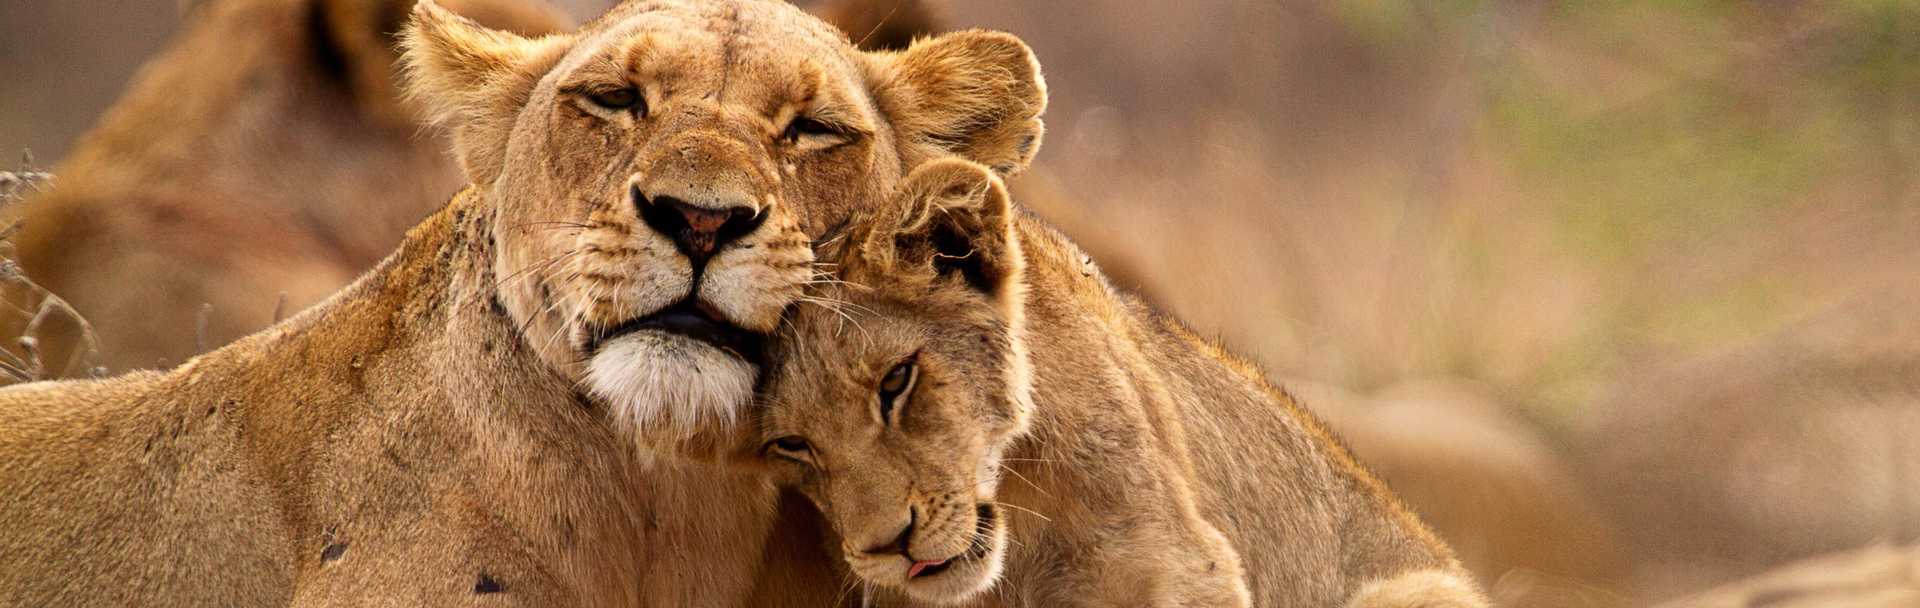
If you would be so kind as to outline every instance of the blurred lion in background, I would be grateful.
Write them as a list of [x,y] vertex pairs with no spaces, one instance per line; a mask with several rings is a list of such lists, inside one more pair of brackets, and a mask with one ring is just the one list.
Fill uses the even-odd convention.
[[[48,377],[83,375],[95,363],[110,371],[174,365],[318,302],[388,254],[404,232],[446,201],[464,182],[443,138],[423,125],[415,108],[398,94],[397,36],[414,0],[202,0],[185,3],[182,31],[134,77],[124,94],[56,169],[60,186],[23,204],[15,251],[26,274],[73,305],[99,335],[100,361],[85,361],[78,324],[58,317],[33,330]],[[930,30],[936,7],[914,1],[828,0],[805,5],[871,49],[897,49]],[[538,0],[445,0],[442,5],[489,27],[528,36],[561,31],[570,25],[563,15]],[[7,321],[6,336],[18,336],[26,330],[24,319]]]
[[[1920,298],[1910,287],[1872,293],[1817,313],[1775,333],[1688,360],[1652,363],[1618,387],[1591,415],[1578,449],[1596,498],[1623,523],[1624,538],[1637,558],[1633,572],[1639,602],[1666,600],[1709,586],[1762,573],[1782,564],[1882,543],[1909,547],[1920,541],[1920,491],[1911,480],[1920,463],[1920,334],[1912,313]],[[1824,597],[1829,605],[1895,605],[1848,602],[1803,589],[1793,597],[1811,603]],[[1814,591],[1821,587],[1788,567],[1782,575]],[[1826,578],[1836,580],[1856,573],[1852,566],[1833,566]],[[1795,605],[1784,594],[1773,594],[1779,605]]]
[[[275,318],[315,303],[388,253],[403,234],[464,183],[438,140],[424,134],[412,110],[397,94],[395,37],[414,3],[410,0],[209,0],[187,4],[181,32],[135,76],[126,91],[58,167],[59,186],[24,204],[16,252],[26,273],[90,319],[101,338],[102,364],[113,370],[172,364],[269,324]],[[568,25],[560,14],[532,0],[457,0],[450,7],[494,27],[532,35],[559,31]],[[41,352],[48,361],[69,361],[78,328],[55,325],[41,328]],[[55,368],[50,375],[78,373]]]
[[1369,467],[1455,551],[1464,566],[1476,574],[1497,605],[1579,608],[1621,605],[1628,563],[1612,523],[1590,497],[1569,462],[1479,384],[1455,378],[1409,379],[1364,396],[1319,383],[1288,380],[1288,389],[1314,408]]

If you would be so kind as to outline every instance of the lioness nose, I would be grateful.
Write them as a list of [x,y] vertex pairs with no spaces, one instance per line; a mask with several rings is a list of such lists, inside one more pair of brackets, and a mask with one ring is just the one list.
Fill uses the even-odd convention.
[[649,227],[672,240],[680,251],[696,262],[703,262],[721,247],[753,231],[764,216],[751,206],[741,205],[727,205],[713,206],[695,204],[670,195],[648,196],[635,186],[630,191],[640,216]]
[[903,527],[893,539],[883,544],[872,547],[865,551],[870,554],[881,555],[901,555],[910,559],[909,542],[917,523],[917,512],[910,510],[908,523]]

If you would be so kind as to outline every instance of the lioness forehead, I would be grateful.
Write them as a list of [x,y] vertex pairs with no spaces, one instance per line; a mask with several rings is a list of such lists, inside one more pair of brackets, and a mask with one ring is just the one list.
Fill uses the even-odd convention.
[[764,114],[776,114],[784,104],[818,102],[848,106],[843,114],[868,115],[871,107],[851,91],[861,89],[855,50],[843,32],[781,0],[649,0],[624,3],[584,29],[559,71],[564,79],[592,78],[592,73],[613,79],[621,72],[717,103],[748,103]]
[[753,40],[779,40],[786,43],[800,42],[829,47],[851,48],[851,43],[841,31],[782,0],[630,0],[617,6],[599,18],[581,28],[581,32],[591,36],[607,33],[623,36],[647,30],[667,32],[703,31],[721,34],[725,37]]

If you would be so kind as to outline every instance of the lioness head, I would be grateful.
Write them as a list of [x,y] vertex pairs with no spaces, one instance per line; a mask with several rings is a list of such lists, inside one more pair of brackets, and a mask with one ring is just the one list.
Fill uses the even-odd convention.
[[762,340],[816,275],[809,239],[866,201],[880,200],[907,168],[937,156],[958,155],[1012,174],[1026,167],[1037,147],[1045,95],[1037,64],[1024,43],[1004,33],[960,32],[920,41],[904,52],[858,52],[837,29],[775,0],[631,1],[572,34],[531,39],[486,29],[422,0],[407,37],[414,92],[452,130],[457,155],[481,195],[492,199],[497,298],[541,357],[611,409],[626,429],[674,439],[692,436],[708,421],[728,422],[753,393]]
[[773,344],[776,367],[768,377],[759,418],[765,457],[813,500],[838,533],[850,569],[869,583],[901,589],[926,601],[957,602],[988,587],[1001,572],[1008,522],[994,501],[1004,449],[1025,431],[1032,407],[1022,334],[1019,248],[1011,233],[1011,211],[1004,188],[987,168],[965,161],[940,159],[917,170],[906,180],[894,201],[822,251],[838,265],[837,281],[814,289],[817,305],[801,306]]

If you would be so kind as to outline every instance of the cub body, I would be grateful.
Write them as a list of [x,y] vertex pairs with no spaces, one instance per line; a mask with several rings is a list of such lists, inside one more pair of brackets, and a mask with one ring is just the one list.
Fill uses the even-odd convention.
[[1482,606],[1485,602],[1449,551],[1308,413],[1250,366],[1133,299],[1117,295],[1087,258],[1060,234],[1011,208],[997,177],[974,163],[943,159],[915,171],[893,202],[865,216],[821,251],[837,268],[835,282],[817,287],[778,340],[759,418],[765,457],[818,506],[851,570],[881,597],[949,603],[1032,605]]

